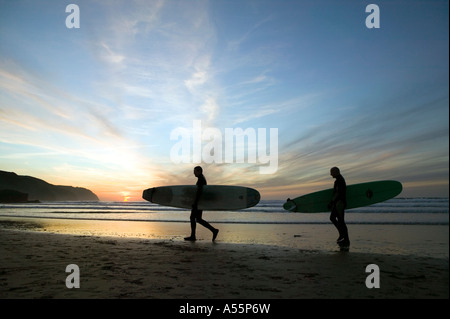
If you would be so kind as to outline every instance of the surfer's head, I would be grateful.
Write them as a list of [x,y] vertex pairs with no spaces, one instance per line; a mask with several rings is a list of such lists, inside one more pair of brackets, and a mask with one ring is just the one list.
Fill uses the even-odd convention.
[[200,166],[196,166],[194,169],[194,175],[197,177],[201,175],[202,175],[203,171],[202,167]]
[[340,175],[340,171],[338,167],[332,167],[330,170],[330,175],[334,178],[335,178]]

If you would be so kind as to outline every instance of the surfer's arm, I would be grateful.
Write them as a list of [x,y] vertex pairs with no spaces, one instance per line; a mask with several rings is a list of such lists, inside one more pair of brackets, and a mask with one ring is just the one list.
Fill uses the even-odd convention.
[[198,202],[202,193],[203,189],[203,185],[199,184],[198,186],[197,184],[197,189],[196,194],[193,205],[192,204],[193,208],[197,208]]
[[332,198],[328,205],[329,210],[330,209],[333,209],[337,202],[339,198],[339,185],[336,185],[335,189],[334,190]]
[[329,205],[329,207],[333,208],[335,206],[337,202],[341,201],[345,201],[346,186],[345,183],[340,180],[337,180],[335,184],[333,195],[332,199]]
[[338,198],[339,198],[339,191],[335,191],[337,192],[334,192],[331,202],[334,204],[336,203]]

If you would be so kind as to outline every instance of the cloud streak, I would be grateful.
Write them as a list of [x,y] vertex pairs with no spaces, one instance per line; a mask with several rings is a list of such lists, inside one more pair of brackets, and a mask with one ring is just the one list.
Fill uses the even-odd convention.
[[[81,29],[69,31],[59,19],[59,6],[35,4],[22,8],[15,2],[7,7],[8,13],[0,22],[2,45],[0,49],[0,165],[13,171],[20,161],[19,172],[32,175],[33,170],[48,171],[57,182],[64,171],[77,181],[88,180],[109,197],[152,185],[192,183],[192,163],[178,166],[170,161],[171,131],[178,127],[190,128],[194,120],[200,120],[203,127],[212,127],[224,132],[224,128],[278,128],[279,144],[278,172],[272,175],[259,175],[259,164],[203,164],[210,183],[227,184],[242,184],[260,189],[264,198],[282,198],[328,187],[332,184],[328,173],[330,166],[339,165],[350,183],[378,179],[397,179],[407,184],[415,195],[432,189],[440,194],[448,194],[448,67],[448,61],[441,61],[442,56],[448,56],[448,17],[442,18],[442,12],[448,12],[448,3],[409,5],[408,15],[397,3],[385,4],[385,12],[402,12],[395,21],[386,13],[385,28],[370,31],[352,15],[354,5],[312,6],[298,2],[280,3],[150,0],[129,1],[91,1],[88,6],[81,3]],[[330,28],[335,24],[343,25],[338,29]],[[405,59],[405,52],[415,52]]]

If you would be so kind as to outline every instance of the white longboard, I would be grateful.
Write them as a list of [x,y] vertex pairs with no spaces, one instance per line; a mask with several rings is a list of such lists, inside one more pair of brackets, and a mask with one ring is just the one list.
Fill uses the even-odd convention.
[[[258,191],[251,188],[239,186],[213,185],[204,185],[202,193],[197,206],[199,210],[236,210],[248,208],[257,205],[260,199],[260,195]],[[173,207],[191,209],[197,193],[197,185],[178,185],[176,186],[165,186],[150,188],[143,191],[143,199],[160,205]]]

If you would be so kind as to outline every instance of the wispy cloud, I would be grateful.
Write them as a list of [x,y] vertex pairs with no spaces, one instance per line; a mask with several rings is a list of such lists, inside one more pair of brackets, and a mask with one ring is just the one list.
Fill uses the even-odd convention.
[[[424,176],[433,177],[436,183],[442,183],[447,177],[432,172],[443,172],[448,164],[448,142],[449,136],[448,123],[435,121],[437,117],[442,117],[443,106],[448,104],[448,98],[418,102],[409,101],[408,96],[402,96],[398,98],[414,105],[389,107],[395,100],[386,101],[386,107],[369,110],[364,114],[346,113],[339,121],[335,118],[320,125],[313,126],[290,137],[285,137],[280,147],[279,174],[272,182],[280,187],[291,185],[291,194],[295,196],[296,188],[303,189],[303,192],[320,189],[329,184],[327,172],[331,166],[340,166],[350,183],[384,179],[397,179],[403,182],[419,182]],[[308,190],[304,189],[304,185],[308,185]]]
[[262,26],[267,23],[274,19],[273,18],[272,15],[261,20],[250,26],[250,28],[243,33],[237,38],[229,41],[228,44],[228,50],[233,51],[239,50],[240,47],[250,39],[251,39],[251,35]]
[[[346,23],[336,34],[329,26],[351,15],[346,6],[305,6],[300,2],[279,3],[153,0],[108,1],[92,0],[88,6],[81,5],[81,28],[76,30],[65,29],[58,6],[37,4],[24,7],[18,1],[8,5],[8,15],[0,21],[2,41],[0,69],[0,164],[31,169],[33,165],[43,171],[48,170],[55,180],[62,180],[63,172],[78,181],[88,180],[106,194],[125,192],[154,183],[167,184],[192,183],[192,164],[176,165],[170,161],[171,131],[178,127],[190,128],[194,120],[201,120],[202,128],[278,128],[279,143],[278,172],[272,175],[259,175],[259,163],[203,164],[210,183],[243,184],[258,188],[262,193],[281,198],[327,187],[332,183],[328,174],[329,166],[340,166],[349,182],[388,178],[398,179],[415,189],[448,189],[448,67],[448,61],[442,59],[448,51],[448,18],[442,18],[441,7],[448,9],[448,4],[411,6],[396,18],[395,28],[377,30],[353,29]],[[310,13],[317,17],[324,13],[330,20],[310,19]],[[390,4],[387,9],[399,9],[402,4]],[[403,52],[416,52],[405,60]]]
[[[122,132],[121,128],[112,123],[111,118],[107,116],[109,106],[86,100],[74,96],[70,93],[55,88],[50,84],[21,69],[18,65],[12,64],[8,66],[2,65],[0,72],[0,89],[2,96],[2,103],[0,111],[0,120],[2,127],[0,142],[10,145],[20,145],[32,148],[33,152],[28,151],[12,154],[2,154],[1,158],[10,160],[19,159],[37,159],[46,158],[49,166],[60,167],[70,165],[72,169],[66,172],[66,178],[71,178],[75,182],[86,181],[89,171],[95,170],[99,180],[116,174],[130,177],[147,173],[146,183],[157,177],[159,169],[141,154],[140,150],[143,146],[137,146],[134,141],[128,139]],[[59,156],[73,163],[85,163],[80,166],[72,164],[52,164]],[[86,169],[86,163],[95,168]],[[112,184],[116,177],[111,177]]]
[[[215,33],[210,21],[208,3],[203,1],[186,2],[158,1],[153,2],[143,1],[136,1],[129,7],[122,2],[118,2],[107,8],[107,25],[98,25],[98,32],[91,40],[95,42],[90,47],[100,47],[93,52],[106,62],[104,73],[106,77],[97,83],[98,90],[111,98],[118,108],[137,108],[138,103],[143,104],[139,108],[153,111],[143,113],[144,116],[155,114],[170,115],[171,122],[179,124],[192,121],[192,118],[202,118],[213,121],[219,108],[216,90],[214,86],[214,71],[211,66]],[[134,106],[124,102],[129,100],[135,100]],[[124,9],[128,14],[123,14]]]
[[102,49],[101,56],[102,59],[109,63],[115,64],[119,64],[123,62],[125,58],[125,56],[115,52],[104,42],[100,42],[99,45]]

